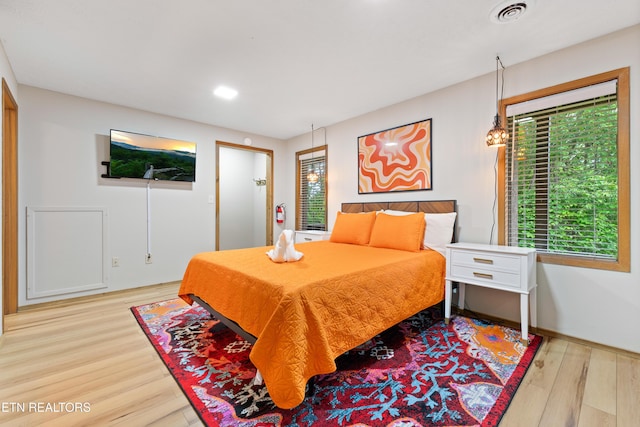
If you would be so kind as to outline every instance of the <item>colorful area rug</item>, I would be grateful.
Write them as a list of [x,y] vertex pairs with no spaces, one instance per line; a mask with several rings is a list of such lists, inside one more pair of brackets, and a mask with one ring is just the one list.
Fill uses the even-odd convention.
[[256,370],[249,359],[251,345],[231,331],[196,304],[189,306],[177,299],[131,308],[134,315],[205,424],[212,426],[266,427],[271,426],[377,426],[400,427],[435,426],[494,426],[498,424],[541,343],[541,336],[530,335],[530,347],[520,345],[520,331],[458,316],[445,326],[438,308],[427,309],[393,327],[337,359],[338,370],[334,373],[316,377],[303,403],[292,410],[283,410],[274,406],[265,387],[253,385]]

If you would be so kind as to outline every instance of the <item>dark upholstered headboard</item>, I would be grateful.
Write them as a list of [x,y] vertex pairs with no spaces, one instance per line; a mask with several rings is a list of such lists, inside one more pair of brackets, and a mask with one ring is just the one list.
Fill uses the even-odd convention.
[[[345,213],[353,213],[368,212],[388,209],[393,210],[397,210],[411,212],[440,213],[457,212],[457,204],[456,200],[439,200],[435,201],[420,201],[398,202],[373,202],[341,203],[341,211]],[[457,242],[457,217],[453,233],[453,242]]]

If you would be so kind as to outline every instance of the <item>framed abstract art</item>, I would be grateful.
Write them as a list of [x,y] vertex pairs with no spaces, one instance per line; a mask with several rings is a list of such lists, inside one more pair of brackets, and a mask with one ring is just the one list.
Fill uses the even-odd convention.
[[432,119],[427,119],[422,121],[416,122],[358,137],[358,194],[424,190],[432,190],[431,137]]

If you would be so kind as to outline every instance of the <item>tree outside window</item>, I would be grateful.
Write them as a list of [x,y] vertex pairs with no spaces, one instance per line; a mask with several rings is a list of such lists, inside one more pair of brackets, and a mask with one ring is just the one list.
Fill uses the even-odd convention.
[[500,230],[499,241],[503,244],[537,249],[541,261],[546,262],[623,271],[629,271],[629,130],[628,69],[621,69],[529,94],[504,100],[502,108],[506,115],[510,137],[507,145],[500,154],[499,217]]

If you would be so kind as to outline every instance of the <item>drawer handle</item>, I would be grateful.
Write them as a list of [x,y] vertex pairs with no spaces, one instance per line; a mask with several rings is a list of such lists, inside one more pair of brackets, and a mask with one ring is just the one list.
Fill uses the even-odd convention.
[[491,280],[493,279],[493,275],[492,274],[488,274],[484,273],[475,272],[473,273],[474,277],[476,277],[485,279],[489,279]]
[[493,264],[493,260],[489,259],[479,258],[475,258],[475,257],[473,258],[474,262],[485,264]]
[[306,241],[312,241],[312,238],[306,237],[303,239]]

